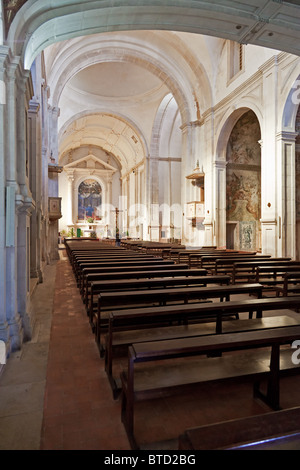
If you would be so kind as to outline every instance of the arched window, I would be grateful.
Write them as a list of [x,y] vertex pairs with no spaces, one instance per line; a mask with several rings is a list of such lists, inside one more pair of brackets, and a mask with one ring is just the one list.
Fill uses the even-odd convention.
[[96,181],[92,179],[86,179],[79,185],[78,190],[78,220],[85,220],[89,218],[93,218],[95,220],[100,220],[101,218],[102,191],[100,184]]

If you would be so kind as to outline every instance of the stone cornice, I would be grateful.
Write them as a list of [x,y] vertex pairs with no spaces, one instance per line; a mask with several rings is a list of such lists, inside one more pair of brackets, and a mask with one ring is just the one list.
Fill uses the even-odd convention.
[[295,142],[296,138],[297,138],[298,134],[297,132],[281,131],[276,134],[276,139],[279,140],[287,141],[291,142]]

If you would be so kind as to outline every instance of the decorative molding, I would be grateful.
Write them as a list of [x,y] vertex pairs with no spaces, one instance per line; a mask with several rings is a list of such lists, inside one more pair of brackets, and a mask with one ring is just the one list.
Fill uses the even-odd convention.
[[48,174],[51,173],[61,173],[63,171],[63,167],[58,165],[52,164],[48,164]]
[[298,134],[297,132],[281,131],[276,134],[276,138],[279,142],[279,140],[288,141],[292,143],[295,142],[296,138],[297,138]]
[[252,165],[244,164],[232,163],[228,162],[227,165],[227,169],[231,170],[235,170],[252,171],[261,172],[261,166],[259,165]]
[[277,225],[277,220],[274,218],[268,219],[264,218],[266,219],[260,219],[261,224],[264,225]]
[[[88,154],[88,155],[77,160],[75,160],[65,165],[64,165],[63,169],[67,172],[69,172],[69,170],[93,170],[101,173],[102,172],[114,174],[117,170],[116,168],[107,163],[102,160],[91,154]],[[96,163],[97,163],[103,167],[102,169],[100,168],[96,168]],[[86,166],[81,166],[79,165],[83,165],[86,164]]]

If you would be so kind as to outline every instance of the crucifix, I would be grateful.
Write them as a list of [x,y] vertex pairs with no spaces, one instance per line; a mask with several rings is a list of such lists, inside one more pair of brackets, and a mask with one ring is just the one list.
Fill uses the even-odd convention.
[[110,212],[115,212],[116,217],[115,221],[116,231],[116,243],[119,243],[120,239],[119,232],[118,221],[118,217],[120,212],[124,212],[122,211],[121,211],[117,208],[113,211]]

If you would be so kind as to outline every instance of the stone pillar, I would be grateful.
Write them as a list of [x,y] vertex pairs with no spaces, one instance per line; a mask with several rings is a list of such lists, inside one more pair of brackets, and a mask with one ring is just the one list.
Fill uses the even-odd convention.
[[200,149],[202,120],[197,120],[188,123],[181,126],[182,134],[182,155],[183,153],[181,171],[181,202],[184,216],[182,222],[182,243],[186,245],[195,246],[199,244],[199,234],[197,228],[192,226],[192,221],[187,218],[187,203],[200,199],[196,191],[200,189],[192,185],[191,180],[185,178],[194,171],[198,161],[201,167],[203,163],[203,157],[201,154]]
[[145,217],[146,230],[144,231],[145,235],[144,239],[146,240],[150,240],[150,227],[151,223],[150,219],[151,197],[151,186],[152,186],[151,182],[152,178],[151,169],[151,160],[150,156],[146,156],[146,173],[145,178],[146,182],[145,189],[145,198],[147,210],[146,219]]
[[4,156],[6,164],[6,188],[8,209],[6,213],[6,227],[10,230],[6,234],[6,316],[6,320],[9,328],[10,344],[11,350],[16,350],[21,348],[21,332],[22,326],[17,304],[17,247],[18,207],[21,207],[24,201],[24,197],[20,193],[19,185],[17,181],[18,177],[17,166],[17,118],[16,105],[17,107],[16,74],[17,68],[19,64],[19,59],[13,57],[8,53],[6,68],[6,112],[3,121],[5,132],[5,151]]
[[73,192],[74,175],[72,174],[68,174],[68,206],[67,217],[68,225],[73,225]]
[[148,200],[148,239],[152,241],[159,241],[160,236],[159,217],[159,176],[158,178],[159,165],[158,158],[149,156],[147,159],[148,185],[147,189],[148,193],[147,202]]
[[34,92],[30,86],[29,71],[24,71],[20,65],[17,70],[16,79],[17,87],[16,89],[17,93],[16,97],[17,107],[17,169],[18,181],[22,198],[22,205],[19,205],[17,215],[18,219],[17,236],[17,299],[18,313],[21,317],[23,333],[22,340],[26,341],[31,338],[33,326],[35,320],[33,314],[30,310],[30,219],[32,212],[35,208],[35,204],[33,200],[29,185],[29,175],[31,171],[27,145],[27,112],[28,104]]
[[49,105],[48,109],[49,115],[49,129],[50,151],[50,157],[51,163],[55,163],[58,164],[58,158],[59,154],[58,147],[58,118],[60,114],[60,109],[57,107],[50,107]]
[[30,309],[30,219],[33,208],[32,204],[29,202],[21,205],[18,210],[18,226],[17,233],[18,245],[17,268],[17,283],[18,287],[17,292],[17,300],[18,310],[22,323],[22,342],[31,339],[35,319]]
[[296,173],[295,150],[295,142],[298,134],[293,132],[281,132],[277,134],[277,155],[278,169],[277,173],[278,177],[277,184],[277,200],[278,212],[277,216],[278,232],[278,256],[290,257],[296,259]]
[[37,278],[38,282],[42,282],[41,255],[41,228],[40,224],[41,220],[41,158],[42,160],[40,144],[39,120],[38,119],[40,106],[38,102],[34,101],[30,101],[28,112],[28,139],[29,137],[28,148],[30,164],[29,184],[33,199],[35,203],[35,208],[32,213],[30,224],[30,274],[31,278]]
[[215,203],[215,211],[212,222],[213,226],[213,240],[215,245],[219,247],[226,247],[226,161],[214,161],[214,177],[215,185],[214,183],[215,191],[214,197]]
[[[6,151],[5,140],[7,135],[5,129],[5,125],[7,113],[6,104],[6,66],[8,54],[8,48],[4,46],[0,46],[0,124],[1,122],[0,129],[0,225],[2,229],[0,232],[0,311],[0,340],[5,342],[7,350],[10,351],[10,339],[9,328],[6,315],[7,296],[6,291],[6,278],[7,274],[6,263],[6,226],[6,217],[9,201],[6,197]],[[14,205],[14,196],[13,198],[13,207]]]
[[262,136],[261,145],[261,219],[262,241],[262,253],[274,256],[278,256],[278,209],[277,204],[278,200],[277,193],[277,148],[276,136],[278,91],[277,61],[277,57],[273,57],[268,61],[260,69],[263,75],[263,94],[264,112],[267,117],[264,121],[261,131]]

